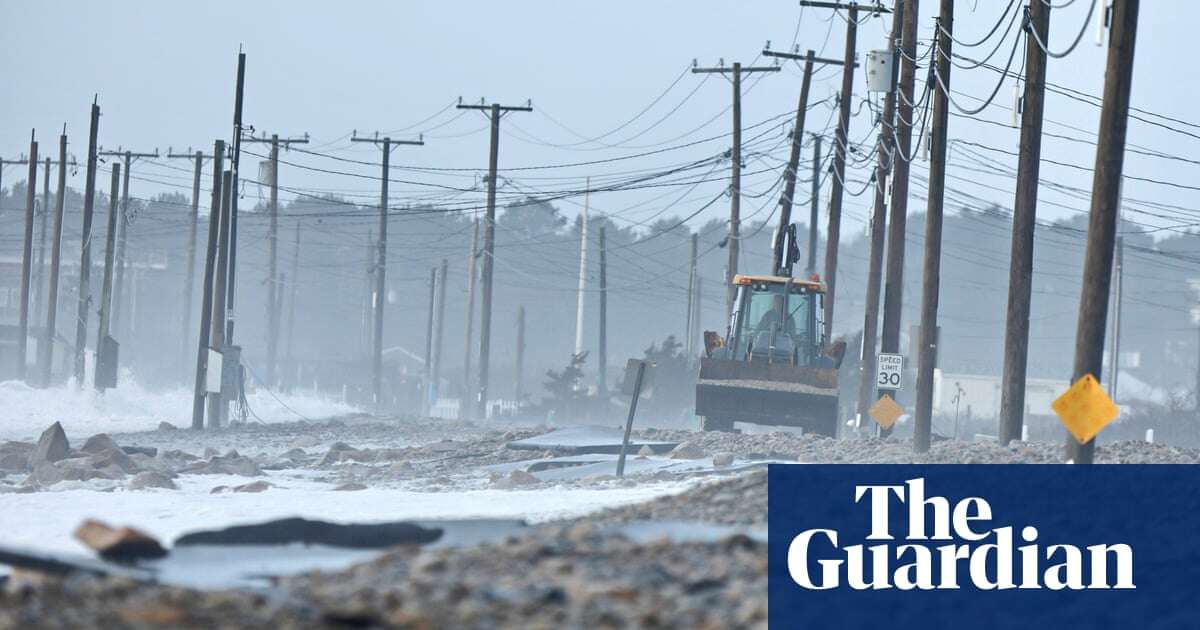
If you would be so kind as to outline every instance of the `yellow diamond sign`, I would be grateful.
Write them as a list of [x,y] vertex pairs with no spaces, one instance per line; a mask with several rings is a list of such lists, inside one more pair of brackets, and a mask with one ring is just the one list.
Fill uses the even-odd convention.
[[1091,374],[1086,374],[1050,405],[1071,434],[1081,443],[1086,443],[1092,439],[1108,424],[1118,416],[1119,409]]
[[890,428],[900,416],[904,414],[904,409],[891,398],[889,394],[884,394],[876,403],[869,408],[868,413],[878,424],[884,428]]

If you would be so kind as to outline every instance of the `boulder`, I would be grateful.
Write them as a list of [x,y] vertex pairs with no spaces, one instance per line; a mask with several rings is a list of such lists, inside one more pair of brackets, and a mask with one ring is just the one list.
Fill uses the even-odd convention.
[[94,550],[104,559],[116,562],[131,562],[142,559],[160,558],[166,556],[167,552],[156,539],[143,532],[129,527],[115,528],[97,520],[89,519],[79,525],[74,532],[74,537],[88,547]]
[[130,455],[139,454],[154,457],[158,454],[158,449],[154,447],[132,446],[125,446],[120,448],[126,453]]
[[170,489],[172,490],[177,489],[176,485],[168,475],[157,471],[146,471],[137,474],[133,478],[129,480],[127,487],[131,490],[140,490],[152,488]]
[[166,421],[159,422],[158,429],[160,431],[177,431],[178,429],[176,426]]
[[113,465],[125,474],[135,474],[141,471],[134,461],[122,450],[118,448],[110,448],[93,454],[87,458],[93,467],[99,469],[103,469]]
[[541,479],[526,471],[518,469],[512,471],[509,476],[509,479],[514,486],[531,485],[541,483]]
[[339,485],[332,490],[337,491],[359,491],[367,489],[367,485],[352,482]]
[[705,457],[705,452],[700,447],[689,441],[684,441],[675,447],[667,456],[672,459],[700,459]]
[[83,452],[92,454],[111,449],[119,449],[118,444],[108,435],[104,433],[99,433],[88,438],[80,449]]
[[55,422],[42,433],[36,446],[28,458],[31,469],[42,463],[52,463],[67,458],[70,452],[70,446],[64,430],[59,422]]
[[0,446],[0,472],[25,472],[30,470],[30,455],[36,446],[33,443],[9,441]]
[[720,453],[713,456],[713,465],[717,467],[729,466],[734,462],[734,455],[731,453]]
[[654,455],[654,451],[647,445],[643,445],[637,452],[637,457],[640,459],[645,459],[653,455]]
[[262,470],[255,461],[249,458],[240,456],[230,458],[226,457],[216,456],[207,461],[197,461],[183,468],[182,472],[201,474],[227,474],[245,476],[262,476]]
[[265,491],[273,486],[269,483],[262,480],[236,486],[232,488],[232,492],[247,493],[256,493]]

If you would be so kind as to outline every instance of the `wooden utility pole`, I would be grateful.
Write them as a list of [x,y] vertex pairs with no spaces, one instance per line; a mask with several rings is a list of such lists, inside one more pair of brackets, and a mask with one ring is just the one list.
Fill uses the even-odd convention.
[[87,170],[85,178],[85,186],[81,243],[81,261],[79,273],[78,299],[74,361],[74,377],[76,386],[82,388],[85,375],[85,352],[88,328],[88,315],[90,304],[91,243],[97,164],[97,138],[100,110],[99,106],[94,102],[91,109]]
[[606,398],[607,386],[606,378],[607,364],[607,253],[605,224],[600,224],[598,236],[599,254],[599,316],[598,320],[599,332],[597,360],[597,388],[599,396],[602,400]]
[[801,6],[839,10],[845,10],[847,27],[843,65],[842,87],[839,98],[839,113],[834,142],[835,146],[831,195],[826,240],[826,249],[824,278],[826,286],[823,307],[823,317],[826,331],[831,334],[833,327],[841,215],[843,201],[846,158],[848,147],[848,129],[853,92],[858,15],[860,10],[872,13],[890,13],[887,9],[877,5],[862,7],[855,3],[841,4],[834,2],[813,2],[801,0]]
[[44,161],[42,202],[39,217],[37,260],[33,267],[32,281],[33,319],[44,322],[45,294],[45,264],[47,223],[50,212],[50,185],[51,157],[45,156]]
[[940,0],[940,13],[935,27],[934,72],[938,80],[933,87],[933,99],[929,190],[927,207],[922,302],[918,352],[918,369],[914,427],[914,450],[921,453],[928,450],[931,438],[934,369],[937,355],[937,318],[940,282],[940,265],[947,150],[948,117],[950,104],[948,91],[951,85],[951,66],[954,0]]
[[467,298],[464,339],[464,355],[462,387],[460,398],[459,419],[469,419],[471,415],[471,408],[468,402],[469,392],[473,391],[472,382],[472,357],[475,295],[477,272],[479,221],[476,217],[473,221],[472,238],[468,258]]
[[499,133],[501,117],[511,112],[532,112],[532,106],[503,106],[496,103],[490,104],[466,105],[459,102],[457,109],[471,109],[487,112],[491,125],[486,214],[484,224],[484,239],[481,275],[482,293],[480,335],[479,370],[476,384],[475,417],[484,421],[487,417],[488,374],[490,355],[490,333],[492,309],[495,230],[495,214]]
[[448,261],[443,258],[437,281],[438,288],[436,322],[435,326],[431,382],[432,387],[431,394],[431,400],[435,402],[440,399],[440,379],[442,363],[442,359],[446,294],[446,288],[448,273]]
[[899,92],[896,109],[895,142],[894,148],[898,159],[893,160],[884,284],[883,313],[880,338],[881,353],[899,354],[902,313],[906,227],[912,139],[913,107],[916,61],[917,22],[919,11],[919,0],[906,0],[902,23]]
[[[286,357],[290,365],[294,359],[294,335],[296,311],[296,305],[299,267],[300,235],[301,226],[298,219],[295,225],[295,239],[292,264],[289,313],[287,332],[287,348]],[[292,369],[296,370],[294,364]]]
[[[792,277],[792,261],[788,260],[784,250],[786,238],[783,231],[790,226],[801,149],[806,118],[813,68],[815,63],[841,65],[844,61],[814,57],[814,51],[810,50],[804,55],[763,50],[763,55],[773,57],[805,61],[800,95],[794,125],[791,136],[791,150],[788,163],[784,173],[784,189],[781,196],[779,228],[774,245],[774,274]],[[810,267],[815,265],[815,230],[816,218],[811,218],[810,223]],[[819,147],[814,158],[814,214],[815,212],[815,199],[819,190]]]
[[425,340],[425,348],[423,374],[424,385],[423,390],[422,414],[427,416],[430,408],[432,392],[433,358],[433,341],[435,320],[437,289],[437,267],[431,267],[429,281],[429,296],[427,314],[427,322]]
[[267,346],[266,367],[266,384],[274,389],[277,379],[277,359],[279,332],[282,307],[278,298],[278,213],[278,190],[279,150],[281,143],[285,149],[294,144],[308,144],[307,134],[303,137],[282,139],[275,133],[269,137],[251,137],[244,141],[252,143],[270,143],[269,161],[270,165],[270,195],[268,209],[269,214],[267,247],[268,253],[268,272],[266,283],[268,294],[266,325]]
[[60,144],[57,191],[54,214],[53,233],[51,241],[51,264],[49,284],[46,302],[46,315],[44,332],[39,347],[40,387],[46,387],[50,384],[53,366],[53,348],[57,338],[56,327],[60,268],[61,262],[61,246],[65,200],[66,178],[67,136],[64,130],[60,138]]
[[99,325],[97,339],[97,346],[94,375],[95,390],[103,392],[108,385],[107,372],[116,368],[111,364],[116,358],[111,355],[111,333],[116,233],[118,229],[120,178],[121,166],[119,162],[114,162],[112,166],[112,175],[107,232],[106,237],[104,273],[102,284],[102,294],[99,312]]
[[1113,306],[1113,320],[1111,330],[1112,338],[1110,354],[1110,371],[1108,392],[1111,399],[1117,401],[1120,363],[1121,320],[1123,301],[1123,255],[1124,245],[1123,236],[1117,235],[1115,241],[1115,267],[1113,273],[1113,281],[1115,285],[1112,298]]
[[694,316],[695,308],[695,291],[697,271],[698,243],[698,234],[694,232],[691,235],[689,262],[689,274],[687,292],[687,307],[685,341],[685,354],[689,362],[694,358],[694,341],[697,336]]
[[[1097,377],[1101,374],[1109,292],[1123,168],[1139,6],[1139,0],[1114,0],[1113,4],[1102,107],[1097,144],[1082,287],[1078,319],[1072,383],[1088,374]],[[1067,437],[1067,458],[1078,464],[1092,464],[1094,457],[1095,439],[1081,444],[1069,433]]]
[[583,335],[584,314],[587,271],[588,243],[588,214],[590,199],[590,178],[585,179],[584,202],[581,219],[580,251],[577,296],[577,304],[574,352],[576,356],[582,353],[584,344]]
[[206,156],[200,151],[176,154],[169,148],[166,158],[182,158],[194,160],[193,190],[192,203],[189,218],[188,241],[184,291],[183,292],[183,310],[181,339],[185,366],[192,327],[192,302],[195,289],[195,262],[197,245],[199,218],[200,186],[204,161],[213,156]]
[[692,67],[692,73],[701,74],[714,73],[731,75],[732,93],[732,134],[729,232],[727,241],[728,261],[726,272],[727,289],[726,304],[726,312],[731,314],[736,290],[732,278],[737,274],[740,248],[741,155],[742,126],[741,121],[742,76],[746,74],[781,71],[778,66],[744,67],[737,61],[730,67],[725,67],[722,61],[721,66],[708,68]]
[[[874,200],[870,228],[870,242],[867,285],[866,289],[857,411],[860,423],[866,421],[869,410],[876,400],[875,394],[877,363],[876,352],[887,211],[887,182],[894,156],[894,132],[896,97],[895,63],[893,63],[893,76],[885,96],[877,148],[877,165],[874,175]],[[905,11],[904,0],[896,0],[892,20],[891,34],[888,42],[893,61],[898,60],[902,26]],[[881,431],[890,432],[890,428],[880,427]]]
[[819,228],[820,190],[822,151],[822,136],[813,134],[813,148],[810,202],[809,237],[808,257],[806,271],[810,276],[818,271],[816,267]]
[[223,140],[215,140],[213,157],[213,177],[203,280],[201,296],[200,324],[197,353],[191,429],[201,431],[204,427],[204,419],[208,364],[211,334],[214,297],[214,280],[223,209],[222,196],[223,177],[222,173],[225,148]]
[[113,293],[110,316],[111,328],[117,338],[123,336],[120,328],[124,279],[125,257],[127,238],[127,232],[130,221],[129,212],[129,184],[132,161],[137,158],[158,158],[159,154],[157,149],[152,153],[138,153],[119,149],[115,151],[99,151],[99,156],[120,157],[124,159],[124,174],[117,228],[116,254],[114,259],[115,269],[115,277],[112,289]]
[[207,429],[218,429],[224,425],[228,409],[224,374],[229,368],[224,364],[229,357],[224,356],[228,343],[225,316],[227,309],[227,297],[229,261],[231,247],[233,179],[231,170],[225,170],[221,175],[221,183],[216,189],[220,191],[220,219],[218,235],[215,274],[212,291],[211,327],[209,336],[211,347],[223,355],[217,380],[221,383],[218,392],[209,392],[207,403]]
[[36,195],[36,182],[38,162],[38,144],[35,138],[35,132],[31,131],[30,153],[28,159],[28,178],[26,184],[26,204],[20,286],[20,307],[16,364],[16,378],[22,380],[26,377],[27,363],[27,348],[29,325],[33,238]]
[[361,138],[355,135],[351,138],[351,142],[369,142],[378,145],[382,151],[381,190],[379,213],[379,232],[377,248],[377,259],[374,271],[375,287],[373,294],[374,323],[372,357],[372,383],[373,401],[377,412],[382,412],[384,406],[382,368],[384,313],[384,305],[386,301],[387,230],[388,226],[388,188],[390,177],[390,155],[393,145],[424,145],[423,139],[413,140],[392,140],[389,136],[379,139],[377,135],[371,138]]
[[525,306],[518,307],[517,320],[516,350],[515,365],[515,383],[514,396],[518,410],[520,410],[524,396],[524,365],[525,339]]
[[[226,295],[222,316],[226,325],[223,344],[234,345],[237,251],[239,210],[240,152],[243,136],[243,102],[245,78],[245,53],[239,50],[236,79],[230,164],[230,187],[229,236]],[[224,412],[227,408],[223,403],[221,421],[224,422]]]
[[1044,2],[1033,2],[1028,4],[1026,29],[1032,29],[1037,36],[1026,36],[1025,84],[1021,110],[1022,118],[1012,233],[1009,284],[1004,345],[1004,361],[1001,386],[998,438],[1002,445],[1021,438],[1024,419],[1030,308],[1032,289],[1034,243],[1042,134],[1047,56],[1037,41],[1047,42],[1051,6]]

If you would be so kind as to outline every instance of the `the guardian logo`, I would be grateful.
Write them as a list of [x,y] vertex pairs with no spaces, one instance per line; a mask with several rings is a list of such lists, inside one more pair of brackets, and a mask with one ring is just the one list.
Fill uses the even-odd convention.
[[[1016,589],[1082,590],[1089,589],[1136,589],[1133,579],[1133,550],[1129,544],[1091,544],[1084,549],[1068,544],[1039,544],[1039,531],[1034,525],[989,527],[993,517],[990,504],[981,497],[968,497],[952,505],[946,497],[925,495],[925,478],[916,478],[899,485],[855,485],[854,502],[870,509],[870,532],[866,539],[880,544],[839,546],[839,531],[831,529],[807,529],[794,537],[787,548],[787,570],[794,582],[805,589],[826,590],[847,586],[855,590],[938,590],[971,587],[982,590]],[[889,510],[907,508],[907,530],[899,541],[890,527]]]

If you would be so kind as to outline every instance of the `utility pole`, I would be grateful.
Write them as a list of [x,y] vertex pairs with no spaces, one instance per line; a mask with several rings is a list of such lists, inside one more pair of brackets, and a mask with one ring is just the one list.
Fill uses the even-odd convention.
[[49,387],[53,366],[53,345],[57,336],[56,329],[60,267],[66,181],[67,136],[65,123],[63,132],[60,136],[59,164],[57,190],[53,228],[50,277],[46,303],[46,312],[45,327],[42,340],[39,346],[40,387]]
[[524,395],[523,375],[524,371],[525,331],[525,307],[520,305],[517,315],[517,322],[515,380],[515,391],[514,395],[519,412]]
[[[294,336],[295,322],[299,264],[300,240],[300,223],[297,219],[295,226],[295,239],[293,255],[290,294],[290,301],[287,334],[287,350],[286,357],[290,365],[293,361],[294,357]],[[294,364],[291,369],[295,370]]]
[[462,391],[460,397],[459,420],[469,419],[471,415],[471,409],[467,402],[469,392],[473,391],[471,370],[475,296],[477,269],[479,226],[479,221],[476,217],[473,221],[473,229],[468,261],[467,298],[464,340],[464,369],[462,383]]
[[223,211],[222,179],[223,161],[225,146],[223,140],[216,140],[214,145],[213,160],[213,177],[202,290],[199,333],[193,397],[192,430],[200,430],[204,428],[205,401],[207,392],[207,378],[214,299],[214,278]]
[[448,274],[448,261],[443,258],[437,281],[438,292],[437,299],[437,309],[434,339],[431,384],[431,400],[435,402],[440,399],[440,380],[442,357],[446,292],[446,286]]
[[384,313],[386,298],[387,232],[388,224],[388,189],[390,174],[390,155],[393,145],[424,145],[423,139],[413,140],[393,140],[389,137],[379,138],[377,134],[371,138],[361,138],[354,134],[350,141],[355,142],[369,142],[377,145],[382,150],[381,191],[376,266],[374,270],[375,288],[373,295],[374,325],[372,359],[372,384],[373,400],[377,412],[382,412],[384,404],[383,392],[382,365]]
[[[800,154],[805,126],[813,67],[815,63],[838,65],[844,64],[842,60],[825,59],[814,56],[814,51],[810,50],[804,55],[763,50],[764,55],[773,57],[804,61],[804,70],[801,89],[793,130],[791,136],[792,141],[788,164],[784,172],[784,188],[780,201],[780,217],[779,228],[774,245],[774,274],[792,277],[792,262],[784,251],[785,241],[794,241],[794,233],[785,239],[785,232],[790,226]],[[810,220],[809,267],[815,266],[815,232],[816,217]],[[814,158],[814,214],[816,206],[815,199],[819,190],[819,147]]]
[[933,380],[937,351],[937,318],[940,282],[940,264],[946,167],[949,96],[951,66],[954,0],[940,0],[940,14],[934,27],[937,38],[933,55],[934,71],[938,80],[934,85],[931,142],[931,158],[926,223],[925,248],[917,385],[914,425],[914,451],[927,452],[931,441]]
[[437,267],[431,267],[429,281],[429,295],[425,341],[425,348],[423,374],[424,385],[423,390],[422,415],[427,416],[430,408],[432,392],[433,388],[431,382],[433,372],[432,368],[433,358],[433,339],[436,307],[437,285]]
[[606,374],[607,366],[607,257],[605,224],[600,224],[598,233],[599,255],[599,328],[597,372],[597,388],[599,396],[604,400],[607,390]]
[[35,138],[35,131],[31,131],[30,151],[28,161],[29,170],[26,189],[26,205],[20,287],[21,292],[18,337],[16,378],[23,380],[26,376],[27,364],[27,349],[29,326],[33,236],[36,194],[36,185],[38,153],[38,144]]
[[481,275],[482,295],[480,331],[479,374],[477,379],[476,418],[486,420],[487,414],[488,374],[490,355],[490,334],[493,288],[494,246],[495,242],[495,212],[499,134],[500,122],[503,116],[511,112],[532,112],[532,105],[518,106],[503,106],[497,103],[490,104],[466,105],[459,102],[457,109],[471,109],[487,112],[491,125],[487,198],[484,232],[483,257]]
[[806,267],[806,271],[810,276],[816,273],[816,258],[818,244],[820,193],[822,135],[813,134],[813,154],[812,163],[809,232],[809,240],[808,259]]
[[1042,133],[1047,55],[1038,42],[1049,42],[1048,32],[1051,6],[1044,2],[1031,2],[1026,9],[1025,29],[1032,30],[1035,36],[1027,36],[1026,49],[1024,94],[1021,103],[1022,119],[1013,220],[1010,267],[998,436],[1001,445],[1020,439],[1024,420],[1030,309],[1032,291],[1033,257]]
[[[880,137],[877,150],[877,165],[874,175],[874,199],[870,230],[870,243],[867,285],[866,289],[857,411],[860,423],[868,417],[868,411],[875,401],[877,358],[876,352],[887,210],[887,181],[894,155],[894,132],[896,97],[896,64],[893,62],[893,75],[884,98],[884,104],[880,126]],[[901,34],[901,27],[905,11],[904,0],[896,0],[892,20],[891,34],[888,42],[893,61],[898,60]],[[890,434],[890,429],[880,426],[880,435]]]
[[1109,395],[1115,402],[1118,394],[1118,388],[1120,360],[1121,322],[1123,295],[1123,253],[1124,247],[1123,236],[1117,235],[1115,249],[1115,268],[1113,273],[1115,285],[1113,293],[1113,308],[1112,341],[1110,355]]
[[812,2],[801,0],[801,6],[845,10],[847,27],[843,65],[842,86],[839,99],[839,114],[835,137],[834,168],[826,239],[825,276],[826,292],[824,299],[823,317],[826,330],[831,334],[833,327],[841,215],[843,201],[846,155],[848,148],[848,129],[853,91],[858,14],[861,9],[871,13],[886,13],[891,12],[880,6],[861,7],[855,3],[843,4],[832,2]]
[[115,346],[110,340],[114,273],[115,243],[118,226],[120,179],[121,166],[119,162],[114,162],[112,168],[112,180],[109,200],[110,204],[106,239],[104,272],[102,284],[102,294],[99,312],[99,322],[94,377],[94,384],[97,391],[103,392],[111,381],[105,377],[110,370],[115,370],[113,363],[116,359],[111,353]]
[[590,177],[586,179],[584,195],[584,204],[581,216],[581,227],[580,248],[575,337],[574,354],[579,356],[583,351],[583,330],[588,248],[588,216],[590,192]]
[[739,62],[733,63],[732,67],[724,67],[723,60],[718,67],[701,68],[695,65],[692,69],[693,74],[731,74],[732,78],[733,97],[732,112],[733,120],[731,156],[730,213],[729,229],[727,242],[728,254],[728,263],[726,273],[726,313],[732,313],[734,297],[736,290],[732,280],[738,271],[738,260],[740,248],[741,155],[741,140],[742,133],[741,116],[742,78],[743,74],[780,71],[779,66],[745,67]]
[[[240,170],[240,152],[243,134],[243,121],[242,117],[243,107],[245,64],[246,54],[239,49],[236,80],[230,167],[230,218],[226,296],[222,315],[226,329],[222,345],[234,345],[234,340],[237,242],[239,209],[238,210]],[[221,421],[223,425],[226,407],[223,403]]]
[[902,23],[900,63],[900,76],[896,109],[894,149],[899,159],[893,159],[885,270],[882,324],[880,338],[880,349],[882,353],[897,354],[899,350],[902,310],[906,228],[910,167],[913,114],[918,8],[918,0],[906,0]]
[[[1110,279],[1120,197],[1139,6],[1139,0],[1114,0],[1112,14],[1099,133],[1096,154],[1082,288],[1080,302],[1072,383],[1088,374],[1101,375]],[[1094,458],[1095,440],[1080,444],[1073,436],[1067,435],[1067,457],[1078,464],[1091,464]]]
[[200,187],[204,160],[212,158],[199,151],[176,154],[169,148],[166,158],[185,158],[194,160],[193,192],[192,203],[189,220],[188,243],[185,282],[183,294],[183,309],[181,341],[186,364],[186,358],[192,326],[191,320],[192,302],[195,284],[195,264],[199,218]]
[[685,355],[690,363],[694,357],[694,341],[696,337],[696,323],[694,318],[695,306],[695,292],[697,268],[698,244],[698,234],[694,232],[691,235],[689,262],[689,274],[687,291],[687,307],[685,341]]
[[262,137],[250,137],[244,141],[252,143],[270,143],[270,188],[268,238],[268,274],[266,282],[268,291],[268,297],[266,329],[267,338],[266,383],[272,388],[276,386],[277,358],[281,305],[278,298],[277,282],[278,272],[277,254],[278,250],[278,181],[279,150],[281,143],[285,149],[294,144],[308,144],[308,136],[297,138],[281,138],[276,134],[272,134],[270,138]]
[[117,239],[115,259],[115,279],[112,290],[112,300],[110,317],[111,329],[118,336],[122,336],[120,327],[124,278],[125,255],[129,222],[129,184],[132,161],[136,158],[158,158],[159,154],[156,148],[153,153],[137,153],[126,150],[106,151],[100,149],[99,156],[124,157],[124,170],[123,189],[119,209],[119,220],[117,228]]
[[47,155],[44,160],[42,204],[39,216],[39,227],[38,231],[37,260],[33,270],[32,291],[34,319],[44,321],[44,310],[46,302],[44,292],[45,255],[47,223],[50,212],[50,180],[51,158]]
[[79,285],[74,362],[74,375],[76,386],[82,388],[85,375],[85,352],[87,337],[88,314],[90,303],[91,242],[97,163],[97,138],[100,110],[98,105],[94,100],[91,110],[87,167],[84,198],[83,221],[81,240],[81,261],[79,273]]
[[233,181],[232,171],[226,169],[221,175],[221,184],[216,188],[220,195],[220,221],[217,246],[217,255],[212,295],[210,342],[212,348],[222,355],[220,371],[217,377],[220,383],[219,392],[209,392],[207,402],[207,426],[209,430],[218,429],[224,425],[227,414],[227,390],[224,375],[230,368],[225,365],[225,350],[228,344],[226,315],[227,309],[228,272],[231,266],[229,260],[232,247],[232,211]]

